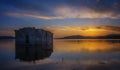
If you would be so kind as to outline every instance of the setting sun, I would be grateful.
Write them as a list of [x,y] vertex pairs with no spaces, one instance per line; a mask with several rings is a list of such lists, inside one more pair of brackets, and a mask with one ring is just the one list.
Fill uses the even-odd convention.
[[89,28],[87,29],[83,31],[82,30],[82,34],[84,34],[84,36],[98,36],[106,34],[106,30],[104,29],[93,28]]
[[55,39],[57,37],[58,38],[62,37],[75,35],[88,36],[95,36],[93,37],[98,36],[103,36],[111,34],[120,34],[120,32],[116,30],[109,28],[105,28],[104,26],[104,29],[101,25],[101,27],[87,27],[73,26],[66,26],[62,27],[47,27],[44,29],[51,30],[54,34]]

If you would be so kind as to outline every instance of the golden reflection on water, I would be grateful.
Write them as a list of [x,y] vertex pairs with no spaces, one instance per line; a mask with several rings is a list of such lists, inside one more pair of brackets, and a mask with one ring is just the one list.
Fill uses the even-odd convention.
[[54,40],[54,50],[58,52],[58,51],[62,52],[60,51],[65,52],[109,52],[116,51],[120,51],[120,40],[98,40],[94,39],[92,40]]

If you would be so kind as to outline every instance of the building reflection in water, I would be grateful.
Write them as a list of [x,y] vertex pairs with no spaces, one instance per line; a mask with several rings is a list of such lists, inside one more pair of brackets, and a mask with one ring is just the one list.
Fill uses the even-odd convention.
[[16,43],[15,52],[15,59],[19,59],[21,61],[34,61],[47,58],[52,54],[53,50],[53,45],[51,44],[47,45],[49,44],[34,45],[17,45]]
[[52,33],[49,31],[48,31],[41,29],[37,29],[33,27],[34,28],[30,27],[26,27],[28,28],[23,28],[16,30],[15,31],[15,36],[16,40],[15,38],[16,46],[16,59],[19,59],[25,61],[33,61],[46,58],[50,56],[53,51],[53,33]]

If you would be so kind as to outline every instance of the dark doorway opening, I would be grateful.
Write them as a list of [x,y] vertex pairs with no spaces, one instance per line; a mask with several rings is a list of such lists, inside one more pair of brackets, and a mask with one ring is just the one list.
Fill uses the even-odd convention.
[[25,38],[26,38],[26,43],[29,43],[29,36],[27,34]]

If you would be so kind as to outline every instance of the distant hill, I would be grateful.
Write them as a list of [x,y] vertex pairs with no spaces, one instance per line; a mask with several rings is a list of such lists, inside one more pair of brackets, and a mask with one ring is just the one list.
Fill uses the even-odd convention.
[[0,39],[14,39],[16,37],[10,36],[0,36]]
[[89,36],[85,36],[77,35],[68,36],[61,38],[57,38],[60,39],[120,39],[120,34],[108,34],[110,35],[100,36],[93,37]]

